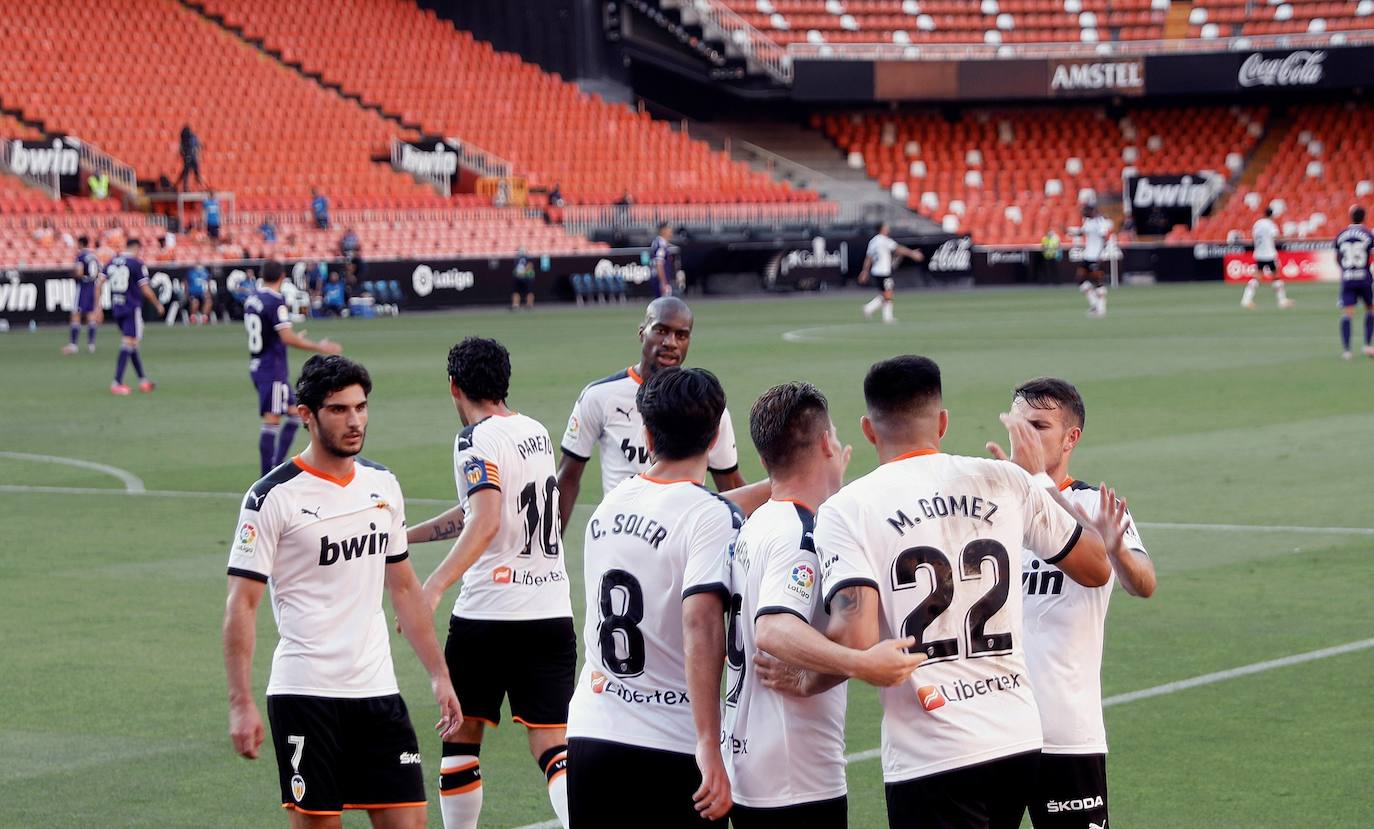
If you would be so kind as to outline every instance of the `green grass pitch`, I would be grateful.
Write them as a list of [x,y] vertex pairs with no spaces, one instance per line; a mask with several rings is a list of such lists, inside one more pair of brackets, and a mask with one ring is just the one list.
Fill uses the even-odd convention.
[[[1106,320],[1086,320],[1080,295],[1068,289],[899,294],[896,325],[862,324],[858,308],[869,294],[700,302],[689,363],[716,370],[729,392],[746,478],[761,475],[747,435],[747,408],[768,384],[800,377],[829,394],[842,438],[857,444],[850,475],[871,470],[876,458],[859,434],[861,376],[873,360],[908,351],[933,356],[943,367],[951,425],[946,451],[978,454],[987,439],[1005,439],[996,418],[1016,381],[1050,372],[1076,381],[1087,399],[1087,430],[1072,471],[1088,481],[1108,480],[1128,498],[1159,570],[1159,592],[1146,602],[1117,593],[1109,616],[1103,687],[1108,696],[1374,637],[1374,534],[1329,529],[1370,527],[1374,360],[1339,361],[1334,288],[1297,285],[1293,311],[1241,311],[1238,289],[1192,285],[1117,290]],[[97,355],[58,356],[66,328],[0,335],[5,387],[0,409],[0,678],[0,826],[254,827],[285,824],[269,745],[257,763],[237,759],[229,746],[220,641],[227,550],[239,494],[257,477],[257,422],[241,327],[171,330],[152,324],[143,351],[157,393],[116,399],[107,391],[118,342],[107,326]],[[1113,706],[1107,711],[1113,827],[1349,827],[1370,825],[1368,778],[1374,734],[1374,650],[1365,649]],[[426,519],[452,499],[451,446],[458,423],[445,386],[445,350],[465,334],[496,336],[514,353],[512,405],[544,422],[557,441],[579,388],[634,361],[639,306],[604,308],[545,307],[526,315],[497,310],[308,324],[311,335],[335,337],[376,379],[366,455],[392,467],[408,495],[411,521]],[[516,827],[553,817],[521,729],[506,722],[484,745],[485,827]],[[438,827],[436,714],[420,664],[399,637],[393,644],[400,681],[422,738],[432,826]],[[879,764],[871,759],[850,765],[851,826],[885,826]],[[848,746],[855,753],[878,745],[878,705],[871,687],[851,687]],[[600,489],[593,462],[567,546],[580,631],[582,526]],[[94,469],[15,458],[17,452],[92,461],[129,471],[155,494],[123,496],[119,479]],[[261,609],[255,682],[263,688],[275,636],[270,611]],[[414,549],[416,569],[426,576],[447,548],[431,543]]]

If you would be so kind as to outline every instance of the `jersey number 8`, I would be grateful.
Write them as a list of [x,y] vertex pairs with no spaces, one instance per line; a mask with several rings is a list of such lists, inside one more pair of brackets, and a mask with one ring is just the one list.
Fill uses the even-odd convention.
[[644,607],[642,586],[630,572],[613,568],[603,574],[598,591],[600,618],[598,636],[602,663],[608,671],[620,677],[630,677],[642,674],[645,668],[646,650],[644,637],[638,626],[643,621]]

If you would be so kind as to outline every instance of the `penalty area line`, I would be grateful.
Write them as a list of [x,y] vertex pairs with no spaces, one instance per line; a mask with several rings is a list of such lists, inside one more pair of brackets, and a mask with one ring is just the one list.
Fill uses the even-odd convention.
[[[1366,639],[1340,645],[1287,656],[1211,673],[1105,698],[1103,702],[1104,708],[1175,693],[1193,688],[1217,683],[1241,677],[1304,663],[1374,648],[1374,639]],[[848,754],[844,759],[849,763],[857,763],[880,758],[881,750],[876,748]],[[516,829],[558,829],[561,825],[556,819],[522,826]]]

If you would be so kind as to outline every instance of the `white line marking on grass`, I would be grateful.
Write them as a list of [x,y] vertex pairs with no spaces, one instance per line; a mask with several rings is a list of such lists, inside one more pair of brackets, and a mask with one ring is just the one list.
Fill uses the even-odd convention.
[[1117,705],[1168,694],[1239,677],[1367,649],[1374,648],[1374,639],[1368,639],[1288,656],[1212,673],[1106,698],[1103,702],[1104,707]]
[[[56,494],[81,495],[106,495],[180,498],[241,499],[245,493],[204,491],[136,490],[122,490],[110,488],[100,488],[3,484],[0,488],[0,493]],[[452,506],[457,503],[457,499],[405,498],[406,503],[411,504]]]
[[0,458],[6,458],[16,460],[54,463],[89,469],[105,473],[118,479],[123,483],[127,492],[134,493],[141,493],[145,491],[145,485],[140,478],[124,469],[91,461],[47,455],[11,452],[0,452]]
[[[0,493],[62,494],[77,495],[134,495],[150,497],[183,498],[241,498],[244,493],[205,491],[146,490],[138,479],[133,478],[137,488],[122,490],[110,488],[0,484]],[[1139,522],[1140,527],[1148,529],[1231,532],[1284,533],[1300,534],[1374,536],[1374,528],[1221,524],[1150,522]],[[455,505],[457,499],[406,498],[406,503],[422,505]],[[0,453],[0,457],[10,456],[15,453]],[[111,474],[116,474],[115,468],[110,467]],[[86,461],[73,465],[86,465]]]
[[[1109,707],[1164,695],[1253,674],[1367,649],[1374,648],[1374,639],[1367,639],[1345,644],[1297,654],[1203,675],[1132,692],[1112,696],[1103,700],[1103,707]],[[876,748],[849,754],[844,758],[848,763],[857,763],[879,758],[881,751]],[[556,829],[562,825],[555,820],[521,826],[517,829]]]
[[1271,525],[1200,524],[1146,522],[1141,522],[1140,526],[1152,529],[1196,530],[1207,531],[1238,532],[1287,533],[1312,534],[1336,534],[1366,536],[1374,536],[1374,528],[1342,527],[1277,526]]

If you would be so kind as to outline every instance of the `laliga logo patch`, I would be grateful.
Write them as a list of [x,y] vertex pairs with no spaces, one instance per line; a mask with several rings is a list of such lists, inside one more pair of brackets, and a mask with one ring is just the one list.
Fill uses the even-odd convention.
[[933,711],[945,705],[946,700],[940,688],[932,685],[919,687],[917,690],[918,699],[924,710],[928,711]]
[[505,566],[496,567],[492,572],[492,578],[494,583],[501,584],[510,584],[512,581],[513,572],[512,568]]
[[298,773],[293,775],[290,782],[292,795],[297,803],[301,802],[305,795],[306,787],[302,776]]
[[607,677],[603,674],[597,671],[592,671],[591,676],[591,688],[594,694],[600,694],[604,692],[607,682]]
[[813,567],[807,563],[803,562],[798,562],[791,571],[791,579],[794,584],[803,589],[808,589],[812,587],[815,581],[815,571]]
[[246,522],[240,527],[237,540],[236,551],[240,553],[247,554],[251,553],[254,548],[258,533],[255,527],[252,523]]
[[570,437],[574,439],[578,436],[580,429],[580,425],[576,416],[570,416],[567,428],[567,432]]

